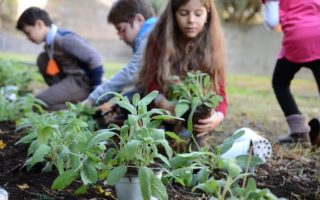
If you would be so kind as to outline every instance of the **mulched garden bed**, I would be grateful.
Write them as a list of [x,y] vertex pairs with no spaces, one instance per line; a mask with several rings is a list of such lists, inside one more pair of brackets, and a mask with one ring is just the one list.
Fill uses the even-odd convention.
[[[113,189],[107,188],[102,184],[95,188],[91,188],[87,195],[79,196],[73,195],[73,192],[81,185],[76,183],[72,185],[65,190],[55,191],[50,189],[52,183],[57,175],[55,172],[47,173],[40,173],[41,167],[35,167],[30,171],[26,171],[24,164],[27,157],[27,150],[28,146],[24,145],[14,145],[21,137],[19,134],[14,132],[14,124],[5,122],[0,123],[0,139],[6,146],[1,149],[0,144],[0,186],[6,189],[9,193],[10,200],[29,200],[33,199],[42,200],[64,199],[69,200],[98,200],[102,199],[109,200],[116,199],[115,194]],[[320,200],[320,150],[316,149],[313,151],[307,150],[297,147],[290,149],[274,145],[273,148],[273,158],[268,163],[261,166],[256,169],[255,177],[259,188],[269,188],[276,196],[291,199]],[[183,190],[178,187],[173,186],[167,188],[170,199],[175,200],[208,199],[204,196],[188,192]]]

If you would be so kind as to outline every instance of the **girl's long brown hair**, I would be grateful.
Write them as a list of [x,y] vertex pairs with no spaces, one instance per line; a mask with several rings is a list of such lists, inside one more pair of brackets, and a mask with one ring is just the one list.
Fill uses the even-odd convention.
[[161,15],[155,27],[149,36],[142,65],[137,81],[137,87],[146,89],[153,79],[157,79],[158,83],[163,89],[166,92],[170,83],[170,76],[175,75],[184,76],[188,71],[195,70],[199,70],[211,74],[212,80],[213,89],[218,92],[219,86],[219,81],[224,78],[225,56],[222,31],[219,18],[213,0],[200,0],[208,12],[208,19],[201,33],[199,33],[197,37],[188,42],[186,45],[181,42],[181,38],[182,34],[179,29],[176,21],[175,14],[179,7],[189,2],[191,0],[169,0],[167,7],[165,9]]

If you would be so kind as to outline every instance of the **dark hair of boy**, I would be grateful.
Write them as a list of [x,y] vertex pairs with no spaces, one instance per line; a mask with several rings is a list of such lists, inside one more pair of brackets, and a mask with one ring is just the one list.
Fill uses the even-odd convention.
[[114,3],[109,12],[108,19],[107,17],[108,22],[114,24],[118,24],[122,22],[130,22],[131,19],[137,14],[142,14],[146,21],[149,18],[154,16],[154,12],[152,8],[148,2],[144,0],[119,0],[115,3]]
[[31,7],[27,9],[21,14],[21,15],[18,20],[16,27],[18,30],[22,31],[24,27],[25,26],[27,25],[34,26],[37,20],[39,20],[43,21],[46,26],[50,27],[52,23],[52,22],[47,12],[37,7]]

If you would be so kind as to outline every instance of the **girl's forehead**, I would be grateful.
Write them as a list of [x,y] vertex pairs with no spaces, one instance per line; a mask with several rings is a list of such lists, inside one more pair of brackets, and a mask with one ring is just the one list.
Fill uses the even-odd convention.
[[205,5],[204,1],[198,0],[190,0],[188,1],[187,1],[181,4],[177,7],[178,11],[180,9],[196,9],[205,7]]

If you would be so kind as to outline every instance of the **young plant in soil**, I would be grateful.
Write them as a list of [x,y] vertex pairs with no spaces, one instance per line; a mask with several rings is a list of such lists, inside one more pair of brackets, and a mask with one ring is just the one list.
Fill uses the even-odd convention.
[[[149,200],[151,196],[153,196],[161,200],[168,199],[166,189],[160,179],[156,177],[154,170],[162,170],[161,163],[169,164],[168,158],[172,158],[173,151],[166,139],[166,131],[158,128],[163,120],[173,119],[177,119],[177,118],[167,114],[167,111],[159,109],[154,109],[148,110],[148,106],[154,99],[157,95],[159,93],[155,91],[140,99],[140,94],[135,94],[131,104],[128,98],[116,93],[111,93],[115,95],[115,103],[129,112],[128,118],[121,127],[115,125],[111,126],[116,133],[119,142],[114,144],[114,148],[109,149],[105,159],[106,167],[103,174],[107,174],[106,183],[109,185],[114,185],[118,183],[123,176],[138,175],[140,183],[140,190],[144,200]],[[165,150],[165,154],[161,154],[161,150]]]
[[262,164],[261,160],[257,157],[249,155],[245,156],[240,156],[234,159],[223,159],[220,155],[230,149],[236,139],[242,136],[244,132],[239,131],[224,141],[223,144],[218,146],[214,149],[203,148],[199,151],[181,154],[178,154],[169,161],[171,167],[166,172],[170,172],[164,175],[164,179],[167,184],[177,184],[182,186],[185,190],[195,192],[200,191],[206,195],[211,200],[236,199],[267,199],[274,200],[278,198],[271,193],[268,189],[258,189],[256,186],[256,181],[251,177],[247,182],[247,178],[250,174],[245,169]]
[[212,90],[212,83],[211,79],[209,75],[203,72],[199,71],[194,72],[188,72],[186,76],[182,80],[177,76],[173,76],[173,83],[170,87],[169,95],[170,99],[176,102],[175,113],[177,117],[181,117],[187,120],[187,127],[189,132],[193,134],[193,124],[197,123],[199,119],[204,119],[210,117],[212,111],[219,103],[223,98]]
[[[25,130],[26,135],[17,142],[17,144],[30,144],[28,150],[28,158],[25,164],[28,171],[37,164],[43,166],[42,171],[50,171],[57,169],[59,176],[53,181],[52,189],[63,189],[80,177],[83,184],[75,193],[84,193],[87,188],[98,181],[98,170],[102,162],[100,158],[101,154],[106,149],[105,144],[105,140],[113,136],[112,132],[108,130],[101,130],[95,133],[91,130],[89,124],[90,120],[87,115],[82,115],[76,105],[68,104],[69,109],[40,115],[36,113],[28,113],[26,118],[22,119],[17,129]],[[97,138],[94,135],[103,133],[103,137]]]
[[36,74],[36,70],[24,65],[13,61],[0,59],[0,87],[10,86],[14,86],[19,88],[19,94],[23,94],[29,91],[29,83],[33,80],[35,80]]
[[32,94],[28,94],[23,96],[18,96],[18,93],[13,91],[9,91],[4,88],[0,88],[0,122],[2,121],[6,121],[15,122],[19,119],[26,116],[27,113],[34,112],[42,113],[44,112],[43,107],[45,107],[45,103],[40,100],[35,98]]

